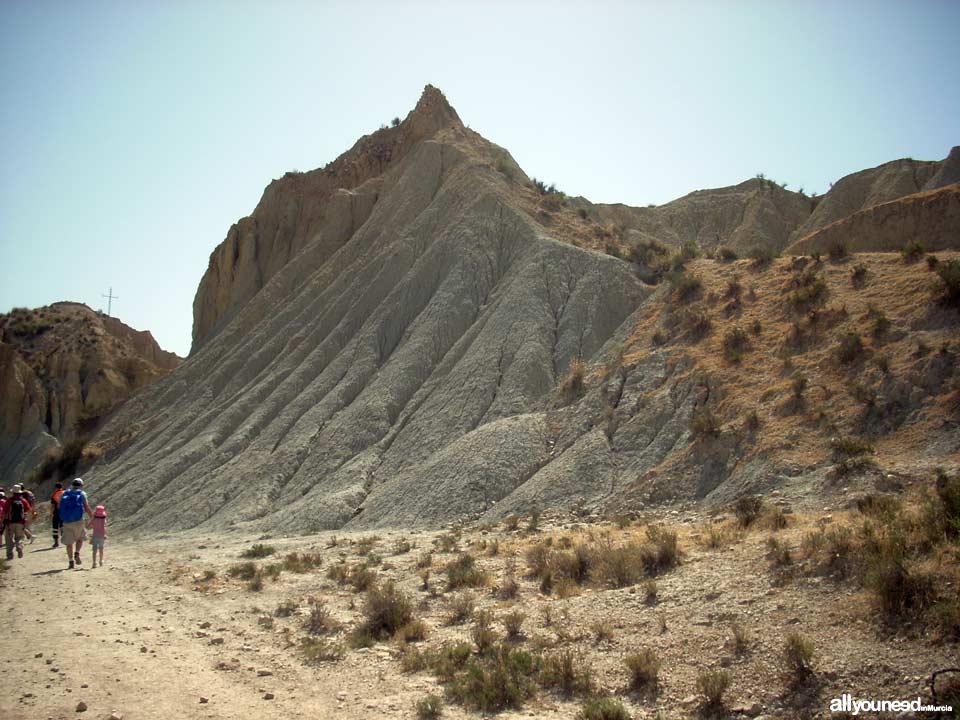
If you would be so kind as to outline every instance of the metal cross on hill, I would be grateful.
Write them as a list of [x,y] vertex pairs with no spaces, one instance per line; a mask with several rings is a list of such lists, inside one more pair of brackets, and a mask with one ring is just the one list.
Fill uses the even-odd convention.
[[112,303],[112,299],[119,299],[119,296],[114,296],[112,293],[112,286],[111,286],[108,294],[102,294],[102,297],[108,298],[108,308],[107,315],[111,317]]

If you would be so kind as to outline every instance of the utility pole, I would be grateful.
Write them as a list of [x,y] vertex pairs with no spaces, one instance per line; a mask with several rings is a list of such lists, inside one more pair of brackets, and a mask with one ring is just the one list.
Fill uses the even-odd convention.
[[119,296],[114,296],[112,293],[112,285],[109,290],[109,294],[102,294],[102,297],[108,298],[108,310],[107,315],[111,317],[112,303],[112,299],[119,299]]

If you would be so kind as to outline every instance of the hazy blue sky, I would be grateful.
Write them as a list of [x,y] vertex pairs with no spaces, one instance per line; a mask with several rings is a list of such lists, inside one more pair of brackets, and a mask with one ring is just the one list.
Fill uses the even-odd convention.
[[105,308],[99,295],[111,286],[120,297],[113,313],[137,329],[150,329],[165,349],[189,352],[193,296],[210,254],[234,221],[251,212],[268,182],[288,170],[319,167],[392,117],[409,112],[427,82],[441,87],[466,124],[509,150],[527,172],[594,201],[659,204],[694,190],[733,184],[758,173],[821,193],[839,176],[902,156],[940,160],[960,138],[960,2],[606,2],[174,2],[3,1],[0,6],[0,311],[69,299]]

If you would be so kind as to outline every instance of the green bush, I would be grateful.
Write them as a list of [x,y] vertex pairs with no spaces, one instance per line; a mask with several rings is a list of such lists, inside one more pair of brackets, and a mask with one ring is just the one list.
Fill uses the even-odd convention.
[[415,708],[417,720],[434,720],[442,716],[442,698],[429,694],[417,701]]

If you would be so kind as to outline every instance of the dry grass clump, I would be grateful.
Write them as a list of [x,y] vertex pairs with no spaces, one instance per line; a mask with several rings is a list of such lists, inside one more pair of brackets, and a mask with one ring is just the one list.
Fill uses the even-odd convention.
[[630,714],[620,701],[609,697],[591,698],[586,701],[577,714],[577,720],[631,720]]
[[441,697],[429,694],[417,701],[415,708],[416,716],[418,720],[434,720],[442,716],[442,709],[443,705]]
[[708,406],[702,405],[695,409],[690,421],[690,429],[695,437],[714,437],[719,435],[721,430],[721,424],[720,420]]
[[939,283],[935,288],[935,297],[940,304],[950,307],[960,307],[960,260],[953,260],[936,263],[934,269],[939,279]]
[[790,685],[797,686],[804,682],[813,675],[813,665],[815,650],[813,643],[808,639],[796,632],[791,632],[786,637],[783,646],[781,660],[785,678]]
[[594,683],[591,667],[583,655],[571,649],[567,648],[554,654],[546,655],[540,663],[539,682],[544,688],[556,690],[567,699],[574,696],[587,696],[593,693]]
[[501,619],[506,631],[507,639],[516,640],[523,637],[523,624],[527,616],[521,611],[517,610],[513,610],[504,615]]
[[749,338],[747,332],[738,326],[734,326],[725,333],[723,338],[722,345],[723,353],[726,360],[731,363],[736,364],[740,362],[744,353],[749,346]]
[[381,584],[374,585],[367,591],[363,613],[365,618],[359,629],[376,639],[383,639],[392,637],[405,626],[414,621],[413,606],[409,598],[388,581]]
[[344,654],[344,647],[342,643],[323,637],[306,637],[301,638],[299,650],[305,661],[312,664],[317,664],[325,662],[335,662],[340,660]]
[[698,690],[703,697],[703,713],[709,715],[716,715],[722,713],[724,705],[723,697],[731,682],[730,672],[722,669],[704,671],[699,674],[697,680]]
[[645,648],[638,652],[627,655],[624,662],[629,674],[629,686],[632,691],[641,692],[646,692],[656,688],[658,684],[658,678],[661,662],[653,650]]
[[467,659],[459,670],[451,669],[452,675],[447,685],[448,696],[455,702],[484,713],[492,714],[508,709],[519,709],[526,700],[533,696],[536,687],[534,681],[537,668],[535,656],[526,650],[505,645],[501,645],[485,655]]
[[241,558],[252,559],[258,559],[273,555],[276,551],[273,546],[265,545],[261,543],[257,543],[252,546],[241,553]]
[[304,622],[304,628],[310,635],[321,635],[333,633],[339,629],[339,624],[333,618],[329,609],[322,600],[312,599],[310,605],[310,611]]
[[449,597],[446,603],[447,611],[447,624],[452,625],[457,625],[462,624],[469,620],[473,615],[476,605],[476,596],[469,592],[464,592]]
[[291,552],[284,556],[282,563],[282,568],[287,571],[300,574],[306,573],[322,565],[322,557],[320,553],[303,553]]
[[758,520],[764,507],[764,502],[762,496],[743,496],[736,501],[733,508],[734,513],[741,528],[747,529]]
[[298,603],[293,600],[287,600],[280,603],[274,611],[274,617],[288,617],[295,613],[298,608]]
[[448,562],[445,569],[447,577],[447,590],[453,590],[468,587],[476,588],[486,586],[489,580],[487,573],[476,565],[476,559],[468,553],[462,553],[456,558]]
[[564,398],[571,399],[578,397],[584,392],[585,386],[585,381],[586,365],[581,359],[577,358],[572,361],[567,374],[560,383],[559,392]]
[[702,280],[698,275],[685,273],[678,271],[674,271],[668,274],[667,279],[672,291],[673,297],[679,302],[686,302],[690,300],[702,290],[703,286]]
[[249,562],[237,563],[232,565],[227,568],[227,575],[232,578],[248,581],[253,580],[258,572],[258,568],[255,563],[248,561]]

